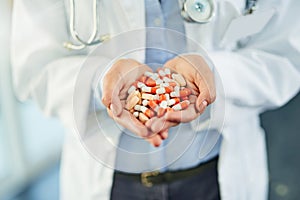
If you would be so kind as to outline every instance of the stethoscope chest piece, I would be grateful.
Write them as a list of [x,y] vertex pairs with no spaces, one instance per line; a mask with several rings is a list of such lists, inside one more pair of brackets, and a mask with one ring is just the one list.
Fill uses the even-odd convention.
[[210,22],[213,17],[214,17],[215,13],[215,5],[214,0],[186,0],[183,5],[182,9],[181,14],[184,19],[189,22],[200,23],[202,24]]

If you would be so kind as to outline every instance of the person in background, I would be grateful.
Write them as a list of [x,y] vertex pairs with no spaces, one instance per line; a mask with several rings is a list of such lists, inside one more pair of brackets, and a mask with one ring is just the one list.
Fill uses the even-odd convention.
[[[66,129],[65,142],[62,154],[61,181],[61,199],[69,200],[116,199],[215,199],[236,200],[247,199],[260,200],[267,199],[268,183],[267,160],[264,133],[260,126],[259,114],[266,110],[282,106],[298,92],[300,87],[300,24],[296,19],[300,1],[292,0],[279,2],[274,0],[257,2],[258,9],[250,14],[244,15],[247,2],[242,0],[216,1],[215,16],[208,24],[198,24],[185,21],[181,15],[183,1],[132,0],[100,1],[98,6],[99,34],[109,33],[113,36],[148,27],[172,30],[183,35],[200,44],[207,51],[207,58],[200,52],[191,51],[178,55],[155,49],[146,49],[144,54],[139,54],[133,58],[123,58],[113,63],[108,70],[104,66],[115,58],[107,56],[108,52],[114,52],[118,48],[110,48],[94,59],[86,73],[84,84],[78,84],[78,75],[87,57],[95,49],[91,47],[70,51],[61,44],[71,39],[69,27],[70,2],[53,0],[41,1],[14,1],[13,18],[12,53],[13,79],[16,93],[20,100],[33,99],[46,114],[60,118]],[[170,114],[160,119],[152,120],[143,127],[131,122],[122,107],[118,96],[113,96],[113,90],[122,93],[132,79],[130,72],[136,70],[140,73],[158,68],[153,63],[164,65],[181,74],[194,85],[197,92],[197,99],[190,109],[179,114]],[[77,131],[86,132],[91,129],[88,116],[90,106],[94,101],[101,102],[97,111],[101,118],[100,125],[106,126],[106,136],[118,144],[119,149],[108,148],[103,144],[97,144],[100,151],[108,155],[107,159],[100,163],[88,153],[77,136]],[[88,38],[92,30],[93,16],[91,9],[91,2],[79,0],[76,3],[76,29],[84,38]],[[223,128],[200,129],[194,121],[206,114],[219,115],[224,104],[226,108]],[[169,48],[168,37],[163,34],[159,35],[154,31],[146,31],[146,37],[143,41],[146,47],[156,45]],[[194,140],[178,159],[174,159],[174,149],[170,149],[167,145],[176,135],[175,146],[179,149],[183,148],[182,142],[187,138]],[[207,131],[206,143],[214,143],[213,148],[199,159],[198,153]],[[115,121],[138,136],[152,136],[137,141],[130,135],[114,128]],[[146,152],[142,158],[125,155],[120,149],[131,152]],[[185,49],[185,40],[172,42],[174,49]],[[75,109],[80,107],[80,124],[76,124],[73,114]],[[94,90],[95,74],[102,74],[101,83]],[[77,90],[81,94],[79,103],[73,101]],[[160,150],[156,157],[148,153],[156,149]],[[114,168],[109,168],[104,164],[113,160]],[[221,134],[217,141],[209,140],[216,134]],[[125,41],[118,44],[120,49],[129,44]],[[109,45],[114,41],[113,37],[102,46]],[[222,83],[222,88],[217,81],[218,75]],[[127,75],[121,81],[119,74]],[[223,89],[225,95],[215,92]],[[158,175],[151,173],[159,169]],[[146,182],[142,179],[146,172]]]

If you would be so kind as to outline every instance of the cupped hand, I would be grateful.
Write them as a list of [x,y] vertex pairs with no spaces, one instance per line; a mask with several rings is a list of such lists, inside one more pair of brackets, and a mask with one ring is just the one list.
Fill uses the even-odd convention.
[[124,109],[125,102],[128,95],[127,92],[129,88],[135,80],[139,79],[146,71],[153,71],[147,65],[139,63],[135,60],[131,59],[120,59],[114,64],[106,74],[103,80],[103,95],[102,100],[103,104],[107,107],[108,115],[112,118],[118,123],[129,130],[137,135],[142,137],[155,146],[159,146],[162,142],[163,139],[167,138],[167,130],[157,131],[159,132],[153,132],[150,130],[130,113],[130,112]]
[[216,92],[214,80],[214,76],[211,70],[203,58],[199,55],[183,55],[174,58],[165,63],[164,67],[170,68],[174,72],[182,75],[185,79],[187,84],[186,86],[192,90],[192,95],[189,97],[190,103],[189,107],[185,110],[173,112],[167,112],[161,120],[156,122],[151,126],[151,130],[156,131],[155,124],[164,123],[166,128],[168,128],[167,124],[171,125],[170,122],[175,122],[179,123],[183,122],[189,122],[197,118],[201,114],[202,114],[207,106],[215,101],[216,97]]

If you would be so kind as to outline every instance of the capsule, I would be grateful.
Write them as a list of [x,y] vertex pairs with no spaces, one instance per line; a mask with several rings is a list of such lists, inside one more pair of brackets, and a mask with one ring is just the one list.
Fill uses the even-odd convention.
[[154,79],[150,78],[148,78],[145,83],[147,86],[151,87],[155,87],[156,85],[156,81]]
[[133,84],[128,90],[128,94],[129,94],[136,90],[137,89]]
[[183,88],[185,89],[180,90],[179,95],[180,93],[180,97],[188,96],[191,95],[192,92],[191,89],[187,88]]
[[150,87],[146,86],[141,88],[142,92],[150,93],[155,94],[156,94],[157,87]]
[[149,100],[153,100],[154,99],[154,95],[146,93],[142,93],[142,94],[141,98],[144,99]]
[[187,100],[189,100],[189,97],[187,96],[182,97],[180,98],[182,101]]
[[144,76],[149,77],[153,76],[153,72],[146,71],[144,74]]
[[135,111],[134,113],[133,111],[133,115],[137,118],[139,116],[139,112]]
[[168,102],[164,100],[165,101],[162,101],[159,105],[160,107],[166,109],[168,106]]
[[127,110],[131,110],[134,106],[138,104],[139,100],[139,97],[137,96],[133,96],[132,98],[128,99],[127,103],[126,103],[125,107]]
[[158,107],[158,105],[155,100],[150,100],[148,103],[149,106],[152,110],[157,111]]
[[139,119],[142,123],[146,123],[149,119],[146,115],[140,112],[139,115]]
[[146,76],[141,76],[139,79],[140,82],[145,83],[148,77]]
[[138,82],[137,85],[138,88],[141,88],[146,86],[144,83],[140,82]]
[[185,109],[189,106],[190,102],[191,101],[186,100],[184,101],[183,101],[179,103],[174,105],[172,108],[176,111],[184,110]]
[[171,70],[169,68],[165,68],[164,73],[165,71],[166,77],[171,78]]
[[147,117],[152,118],[154,116],[155,116],[154,110],[153,112],[151,109],[150,109],[144,106],[141,106],[141,112],[145,114]]
[[134,110],[139,111],[141,111],[141,105],[138,105],[138,104],[134,106]]
[[156,81],[156,85],[159,85],[165,82],[161,79],[159,78],[154,81]]
[[169,86],[167,87],[163,87],[159,88],[156,90],[156,94],[160,94],[171,93],[173,91],[173,87]]
[[174,98],[175,97],[180,97],[180,92],[178,91],[174,91],[170,93],[170,97]]
[[158,68],[157,71],[160,76],[161,77],[167,76],[166,75],[166,74],[162,68]]
[[147,106],[149,101],[145,99],[142,101],[142,105],[144,106]]
[[173,98],[169,100],[168,101],[168,106],[171,106],[180,102],[180,98],[176,97],[178,98]]

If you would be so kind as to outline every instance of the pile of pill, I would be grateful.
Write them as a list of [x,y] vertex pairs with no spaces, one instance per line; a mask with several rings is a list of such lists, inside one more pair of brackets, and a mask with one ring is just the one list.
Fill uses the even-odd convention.
[[189,99],[189,95],[191,95],[192,91],[186,87],[186,82],[182,75],[175,73],[171,73],[171,70],[168,68],[159,68],[156,73],[146,71],[138,80],[134,82],[128,90],[128,96],[126,102],[125,108],[133,114],[137,118],[143,123],[144,123],[154,116],[161,117],[167,112],[175,111],[179,111],[187,108],[190,103]]

